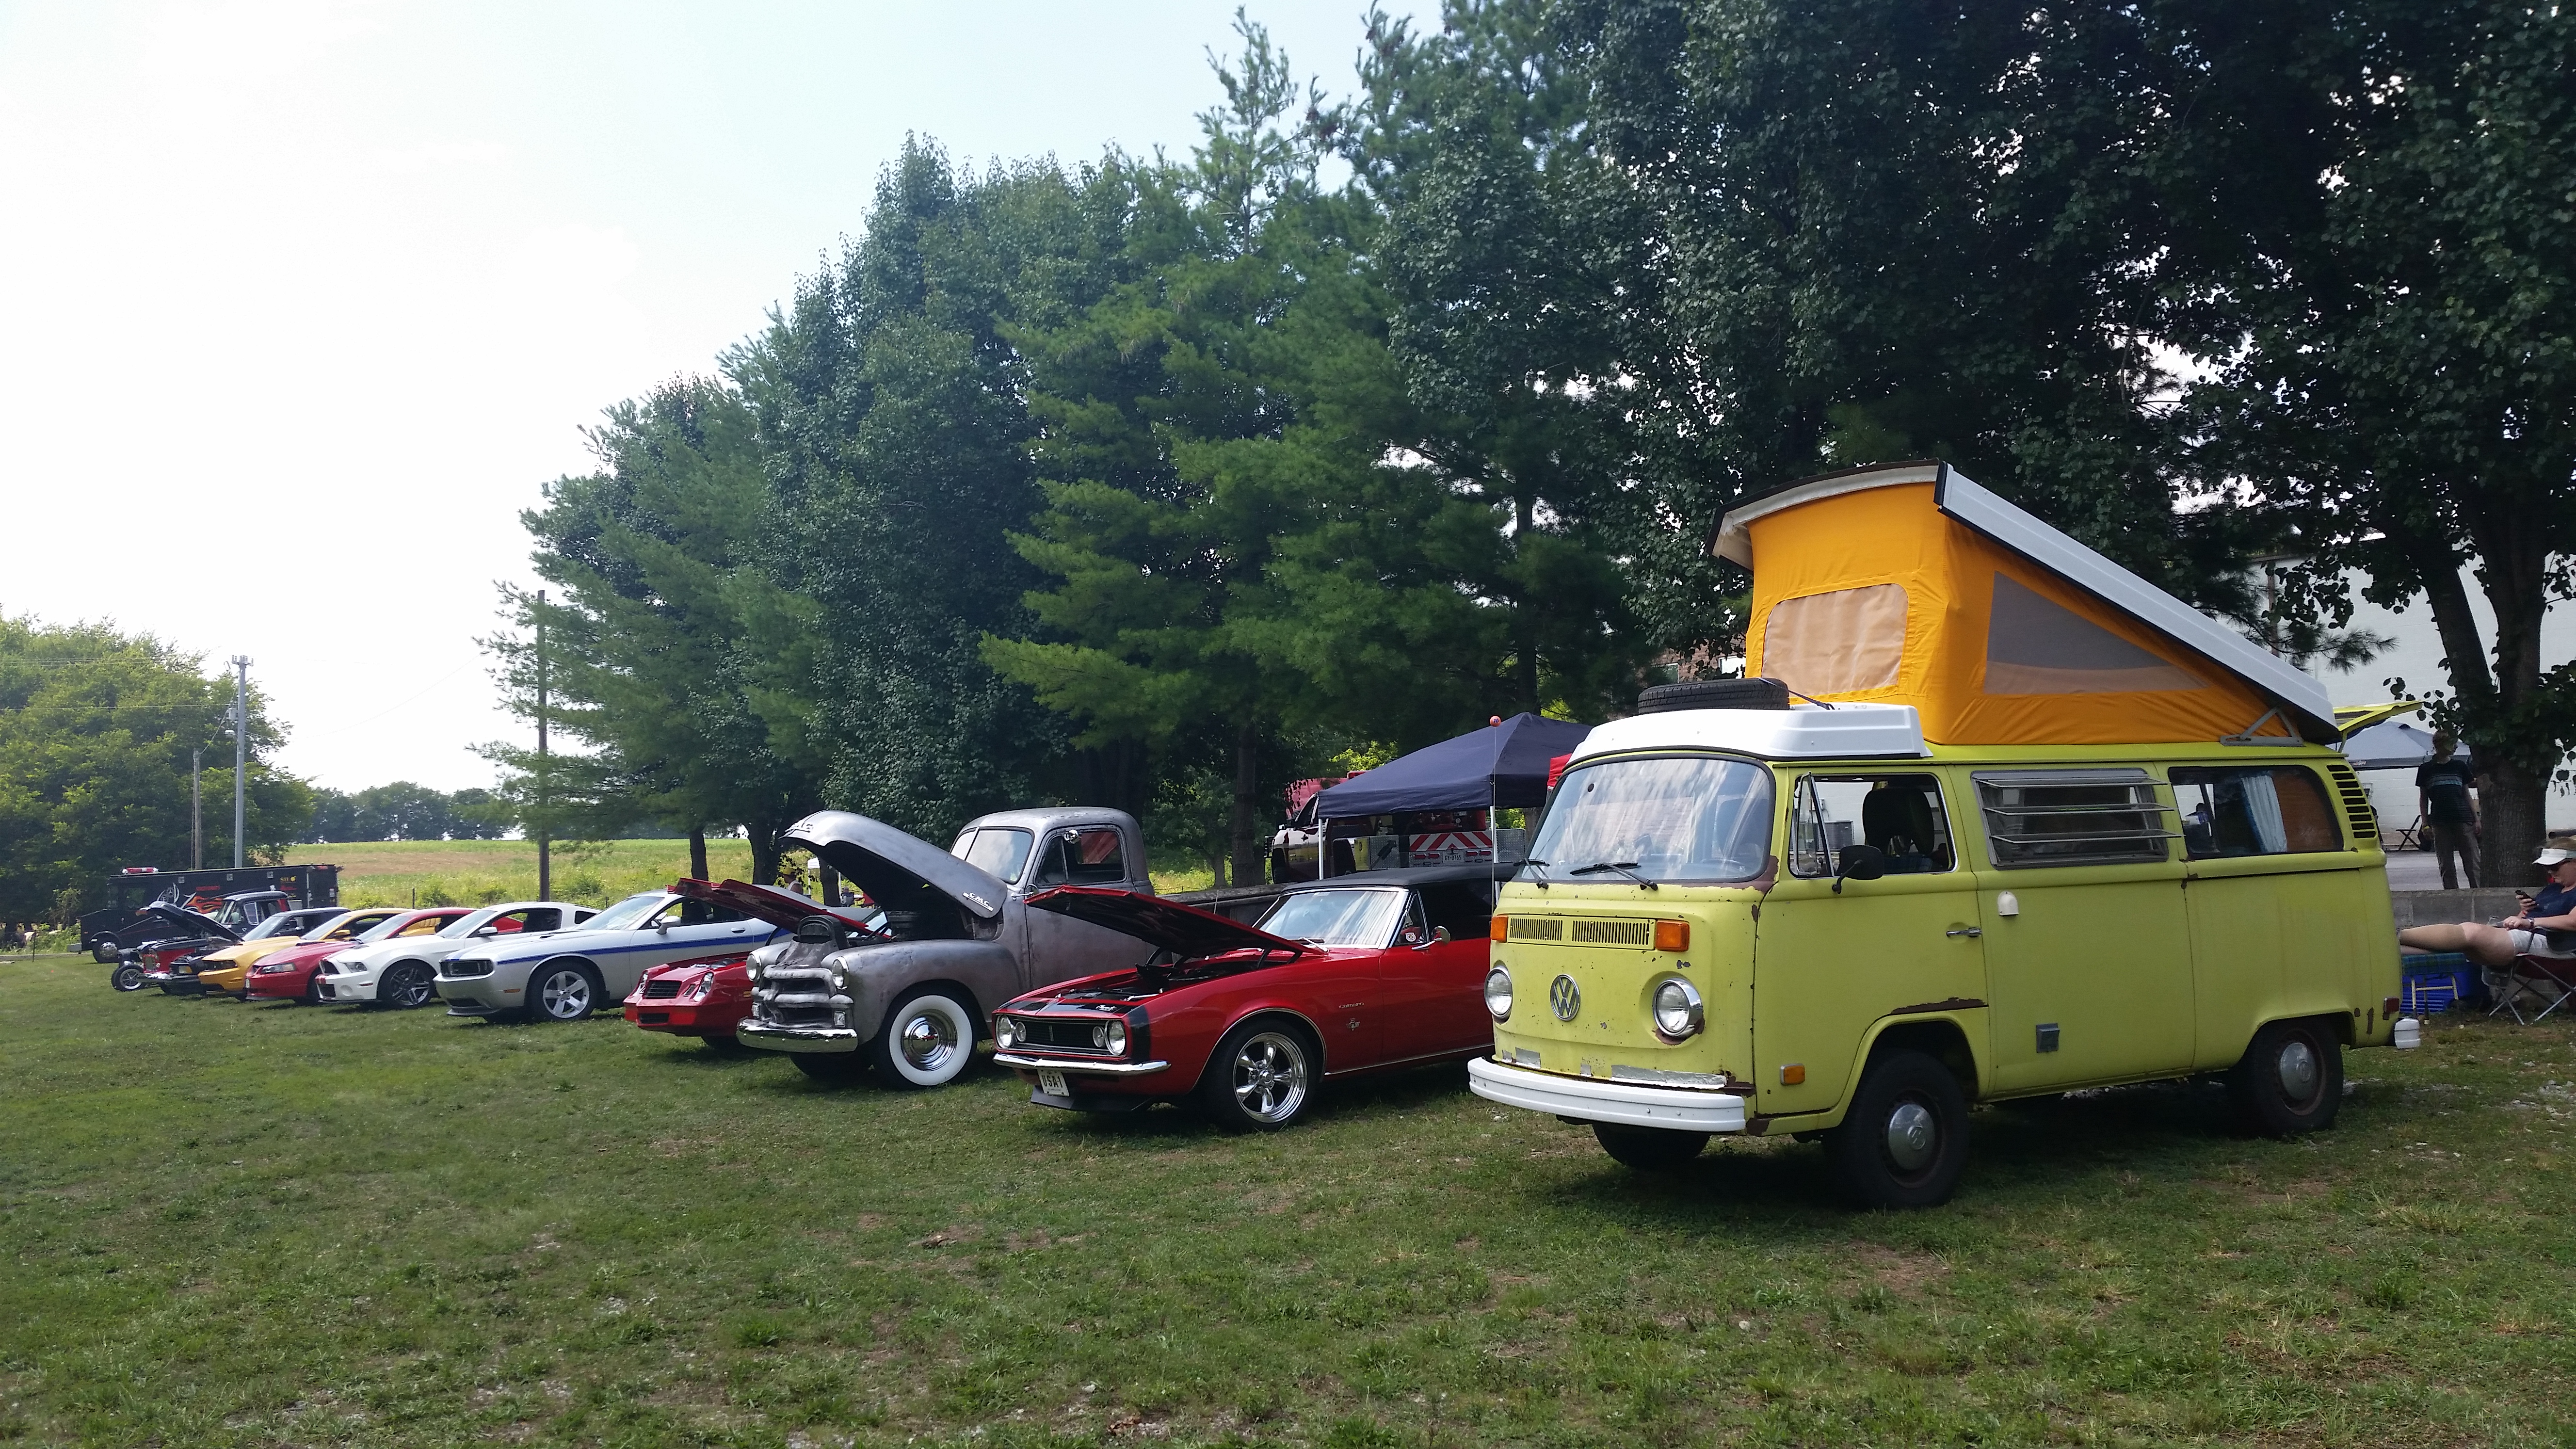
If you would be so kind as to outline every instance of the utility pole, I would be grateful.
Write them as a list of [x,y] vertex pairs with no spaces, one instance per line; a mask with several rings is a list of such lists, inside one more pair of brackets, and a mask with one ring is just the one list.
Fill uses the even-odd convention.
[[543,611],[547,594],[541,590],[536,595],[538,608],[535,617],[535,643],[537,674],[537,785],[538,899],[552,900],[550,860],[550,820],[548,814],[548,672]]
[[202,747],[192,748],[192,789],[191,870],[202,870]]
[[231,660],[237,675],[234,728],[236,748],[232,864],[236,869],[244,865],[247,739],[246,679],[250,658],[237,656]]

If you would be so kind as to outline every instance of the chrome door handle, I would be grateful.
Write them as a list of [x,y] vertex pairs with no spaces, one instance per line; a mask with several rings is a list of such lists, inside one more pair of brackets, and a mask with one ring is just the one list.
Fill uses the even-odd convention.
[[1964,937],[1971,938],[1980,938],[1982,934],[1981,928],[1977,927],[1963,927],[1946,930],[1945,935],[1952,938]]

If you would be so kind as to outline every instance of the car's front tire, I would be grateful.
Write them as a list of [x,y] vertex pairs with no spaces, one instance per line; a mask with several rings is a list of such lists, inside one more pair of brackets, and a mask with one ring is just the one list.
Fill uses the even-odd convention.
[[1601,1147],[1615,1160],[1629,1168],[1641,1171],[1673,1171],[1685,1166],[1702,1152],[1710,1134],[1681,1130],[1594,1123],[1594,1133]]
[[584,1019],[599,1005],[604,993],[595,970],[583,962],[547,962],[531,973],[525,991],[525,1012],[530,1020],[566,1022]]
[[433,969],[424,962],[408,961],[394,964],[380,975],[375,993],[378,1004],[400,1009],[413,1009],[427,1004],[436,997]]
[[1280,1130],[1301,1119],[1310,1107],[1320,1072],[1320,1055],[1302,1030],[1278,1020],[1255,1020],[1230,1031],[1213,1056],[1200,1090],[1201,1106],[1212,1121],[1225,1130],[1239,1132]]
[[1964,1169],[1968,1146],[1969,1105],[1958,1081],[1940,1061],[1917,1050],[1894,1050],[1881,1055],[1866,1071],[1843,1124],[1827,1134],[1826,1149],[1845,1194],[1865,1207],[1915,1208],[1939,1205],[1952,1195]]
[[141,964],[112,957],[111,986],[119,992],[131,992],[141,990],[147,983]]
[[2252,1133],[2284,1138],[2330,1128],[2339,1112],[2344,1080],[2340,1037],[2325,1023],[2310,1019],[2274,1022],[2258,1031],[2242,1058],[2227,1074],[2229,1093],[2243,1126]]
[[899,1089],[926,1089],[947,1085],[972,1064],[977,1022],[972,1010],[944,992],[929,989],[904,998],[888,1012],[875,1041],[872,1053],[876,1070],[886,1085]]

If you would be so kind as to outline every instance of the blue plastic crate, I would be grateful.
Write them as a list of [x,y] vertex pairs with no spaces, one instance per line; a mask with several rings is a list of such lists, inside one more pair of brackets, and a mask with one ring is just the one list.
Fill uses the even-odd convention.
[[2403,958],[2401,999],[2404,1011],[2413,1016],[2448,1010],[2475,990],[2477,983],[2475,969],[2461,953],[2434,953]]

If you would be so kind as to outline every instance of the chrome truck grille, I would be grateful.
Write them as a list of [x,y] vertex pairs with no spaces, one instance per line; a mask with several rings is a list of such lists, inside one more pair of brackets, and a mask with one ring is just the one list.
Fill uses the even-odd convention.
[[792,958],[811,953],[811,959],[785,959],[753,966],[752,1019],[762,1025],[792,1028],[848,1028],[851,999],[835,981],[836,971],[826,960],[833,947],[799,942],[784,955]]

